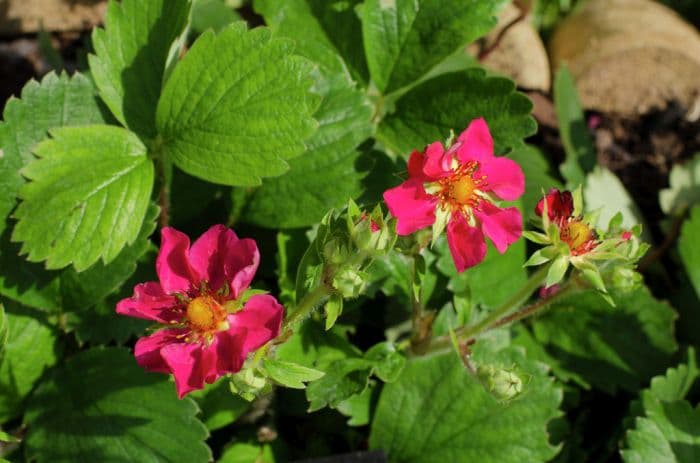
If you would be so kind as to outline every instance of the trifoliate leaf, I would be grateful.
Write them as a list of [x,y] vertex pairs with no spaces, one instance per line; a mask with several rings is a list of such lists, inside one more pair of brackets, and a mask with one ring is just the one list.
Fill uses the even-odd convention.
[[698,244],[698,238],[700,235],[700,206],[695,206],[692,210],[689,219],[683,224],[678,244],[678,248],[680,256],[689,278],[695,290],[696,294],[700,297],[700,247]]
[[325,0],[255,0],[254,4],[256,11],[263,15],[268,25],[277,33],[294,39],[297,44],[297,52],[320,66],[323,74],[346,80],[350,77],[357,81],[366,83],[368,74],[363,48],[359,45],[362,39],[361,23],[355,11],[356,6],[363,2],[359,0],[348,0],[332,2]]
[[57,75],[53,72],[46,75],[40,83],[32,80],[23,87],[20,99],[11,98],[7,103],[4,110],[4,121],[0,125],[0,233],[4,230],[6,217],[15,205],[17,193],[25,180],[20,174],[20,169],[34,158],[32,150],[36,144],[47,137],[49,129],[57,127],[89,124],[106,122],[106,108],[99,104],[93,83],[86,77],[78,73],[70,77],[64,73]]
[[162,139],[162,148],[178,167],[190,174],[215,183],[244,186],[259,185],[262,177],[272,177],[280,175],[288,170],[287,160],[301,154],[304,149],[304,142],[313,132],[316,125],[310,115],[315,110],[316,102],[309,93],[311,64],[299,57],[292,56],[293,42],[283,39],[272,39],[269,29],[261,28],[247,31],[244,23],[240,22],[227,27],[217,35],[209,31],[200,36],[185,56],[176,66],[164,88],[157,108],[157,126]]
[[535,337],[545,348],[548,354],[558,362],[553,366],[554,372],[567,370],[567,377],[571,377],[584,386],[591,385],[611,394],[620,389],[635,392],[653,376],[664,370],[677,347],[673,333],[674,312],[668,304],[655,299],[646,288],[642,287],[633,292],[610,294],[616,305],[613,309],[594,290],[574,294],[552,304],[549,310],[533,324]]
[[95,125],[82,127],[68,127],[51,130],[52,139],[44,141],[34,151],[40,159],[33,161],[23,169],[23,174],[32,181],[24,185],[20,192],[21,202],[14,215],[19,219],[12,236],[13,241],[23,241],[22,252],[28,254],[28,261],[46,261],[46,268],[62,268],[72,263],[76,270],[82,271],[101,258],[106,264],[114,259],[123,248],[135,240],[143,222],[153,184],[153,165],[146,155],[146,149],[135,135],[124,129],[116,127]]
[[0,361],[0,422],[5,422],[21,413],[25,398],[31,391],[36,381],[42,376],[44,369],[52,365],[57,361],[56,342],[56,332],[49,324],[44,315],[38,312],[6,300],[5,305],[9,334],[3,357]]
[[508,463],[548,461],[558,450],[549,444],[546,429],[548,421],[557,416],[562,395],[547,375],[544,365],[527,360],[520,350],[510,349],[499,353],[490,360],[510,366],[514,364],[531,378],[520,397],[505,404],[498,402],[464,366],[454,354],[418,358],[409,362],[397,382],[385,386],[380,397],[370,433],[370,448],[384,450],[392,461],[407,463],[469,461]]
[[461,47],[487,33],[496,23],[496,15],[502,2],[495,0],[450,0],[437,2],[429,0],[366,0],[360,11],[365,51],[372,81],[381,93],[386,94],[410,84],[425,74],[434,66]]
[[487,77],[483,69],[471,69],[466,71],[447,74],[429,80],[412,89],[397,101],[395,112],[387,116],[379,126],[377,138],[390,151],[397,155],[407,158],[413,149],[421,149],[433,141],[446,139],[452,129],[456,134],[465,129],[472,120],[482,117],[486,120],[495,142],[495,149],[498,154],[509,148],[523,146],[523,138],[536,133],[536,123],[530,115],[532,104],[528,98],[515,90],[515,84],[510,80],[499,77]]
[[700,202],[700,153],[697,153],[692,159],[683,164],[678,164],[674,165],[670,172],[669,179],[670,187],[659,192],[659,200],[661,208],[667,215],[697,203]]
[[650,394],[662,401],[669,402],[686,398],[694,383],[700,376],[700,370],[698,367],[695,349],[689,347],[687,355],[687,362],[679,365],[674,368],[669,368],[664,375],[655,377],[651,381],[649,389],[643,392],[643,395]]
[[319,221],[329,209],[340,207],[361,194],[363,173],[358,171],[357,162],[360,154],[356,147],[371,135],[371,111],[362,93],[354,89],[352,83],[337,81],[334,87],[326,93],[320,108],[314,116],[320,122],[319,130],[307,141],[308,149],[302,155],[289,161],[290,171],[283,176],[267,180],[251,197],[243,216],[246,221],[271,228],[276,227],[286,228],[307,226]]
[[566,154],[566,159],[560,166],[560,170],[567,183],[567,187],[572,189],[584,183],[586,174],[592,170],[596,163],[596,155],[584,117],[583,111],[580,104],[576,86],[570,73],[566,67],[561,67],[555,75],[554,90],[554,100],[562,143]]
[[118,120],[133,131],[146,138],[152,138],[156,135],[155,112],[163,83],[167,63],[172,54],[177,57],[177,49],[171,50],[173,43],[183,32],[188,21],[190,0],[123,0],[119,3],[110,0],[104,29],[94,29],[91,40],[96,53],[88,57],[91,71],[102,98]]
[[263,364],[263,368],[271,378],[284,386],[297,389],[303,389],[307,386],[304,383],[317,380],[324,376],[324,372],[310,368],[291,362],[273,359],[266,359]]
[[31,397],[25,419],[29,429],[25,442],[27,457],[33,461],[54,463],[84,461],[116,462],[131,461],[170,461],[211,462],[211,453],[204,441],[208,434],[205,427],[196,419],[197,407],[191,399],[178,400],[171,385],[164,375],[148,373],[139,368],[128,350],[116,348],[87,350],[76,355],[44,381]]

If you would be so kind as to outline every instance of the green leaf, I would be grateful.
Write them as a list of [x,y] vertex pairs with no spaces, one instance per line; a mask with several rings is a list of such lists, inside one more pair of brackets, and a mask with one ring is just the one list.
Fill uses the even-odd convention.
[[690,217],[685,222],[682,227],[678,245],[679,255],[696,293],[700,298],[700,247],[696,238],[700,235],[700,206],[696,206],[691,210]]
[[336,323],[337,319],[342,312],[343,306],[343,299],[342,295],[333,295],[326,303],[324,309],[325,314],[326,318],[325,325],[326,330],[330,329]]
[[307,386],[304,383],[317,380],[324,376],[324,372],[310,368],[291,362],[280,360],[270,359],[266,359],[263,364],[263,368],[271,378],[284,386],[297,389],[303,389]]
[[42,142],[35,151],[39,158],[24,167],[23,174],[32,181],[21,188],[20,195],[23,201],[14,214],[19,219],[12,236],[13,241],[23,241],[22,252],[27,254],[30,261],[46,261],[46,268],[62,268],[72,263],[76,270],[81,271],[93,264],[100,258],[106,263],[111,262],[126,245],[134,242],[140,229],[146,212],[153,183],[153,166],[146,154],[146,149],[135,135],[119,127],[94,125],[82,127],[67,127],[51,130],[52,139]]
[[370,382],[369,386],[365,390],[359,394],[354,395],[338,404],[337,411],[350,418],[347,422],[348,426],[365,426],[369,424],[372,405],[372,402],[375,397],[378,388],[376,387],[374,382]]
[[390,383],[396,381],[406,364],[406,357],[397,350],[394,344],[387,342],[382,342],[369,349],[365,354],[364,358],[374,363],[373,371],[376,376],[386,383]]
[[661,208],[667,215],[700,202],[700,153],[697,153],[692,159],[682,164],[678,164],[674,165],[670,172],[669,179],[670,187],[659,192],[659,200]]
[[346,81],[339,81],[324,96],[321,106],[314,116],[320,123],[319,129],[307,142],[308,149],[304,154],[289,161],[290,171],[283,176],[268,180],[252,194],[243,216],[244,220],[261,226],[287,228],[307,226],[319,221],[329,209],[342,207],[350,198],[357,199],[362,192],[362,181],[364,173],[359,172],[356,166],[360,154],[357,150],[358,145],[372,134],[371,109],[362,93],[354,89],[354,85]]
[[226,449],[217,463],[275,463],[276,461],[271,445],[260,445],[242,442],[237,442]]
[[172,461],[207,462],[211,460],[211,452],[204,443],[207,433],[206,428],[194,417],[199,410],[191,399],[178,400],[171,384],[161,375],[147,373],[138,367],[128,350],[116,348],[87,350],[76,355],[44,381],[31,398],[25,419],[29,429],[25,442],[28,459],[41,462],[99,461],[104,462],[141,461]]
[[0,303],[0,363],[1,365],[4,354],[5,347],[7,343],[9,333],[7,316],[5,312],[4,306]]
[[700,429],[700,409],[694,409],[684,400],[694,383],[700,375],[694,349],[689,348],[687,363],[668,369],[664,375],[653,378],[650,387],[641,393],[641,401],[632,403],[632,411],[638,416],[635,423],[635,429],[630,430],[626,437],[627,448],[621,451],[624,461],[629,462],[666,461],[678,463],[695,461],[700,453],[700,438],[695,430]]
[[232,423],[251,408],[251,403],[237,395],[232,393],[228,381],[224,380],[220,380],[212,384],[206,384],[204,389],[192,392],[189,396],[195,400],[201,409],[202,421],[209,430],[212,431],[222,428]]
[[495,0],[446,0],[438,2],[427,0],[366,0],[360,11],[362,22],[363,39],[367,61],[372,81],[381,93],[386,94],[410,84],[425,74],[434,66],[461,47],[486,34],[496,23],[495,17],[502,2]]
[[368,379],[372,369],[372,362],[362,358],[349,358],[333,362],[325,371],[325,375],[320,379],[309,384],[306,389],[306,396],[310,403],[308,412],[312,412],[328,406],[334,408],[347,399],[364,391],[368,384]]
[[62,304],[65,311],[86,310],[92,307],[120,288],[123,283],[134,273],[137,267],[137,261],[144,255],[151,245],[149,238],[155,229],[156,225],[155,221],[159,210],[157,206],[150,204],[136,240],[121,251],[113,261],[108,264],[99,262],[80,274],[71,268],[67,268],[61,275],[61,284]]
[[667,303],[656,300],[646,288],[642,287],[631,293],[611,293],[616,306],[612,309],[594,290],[574,294],[552,304],[548,313],[540,318],[533,324],[535,337],[558,364],[553,365],[554,372],[564,370],[580,384],[587,388],[591,385],[611,394],[620,389],[635,392],[653,376],[664,370],[677,347],[673,333],[674,312]]
[[167,62],[172,55],[177,56],[178,49],[171,50],[173,43],[183,32],[187,24],[190,6],[190,0],[124,0],[120,3],[110,0],[105,21],[105,29],[94,29],[91,40],[96,53],[88,57],[91,71],[102,98],[118,120],[133,131],[146,138],[152,138],[156,136],[155,113],[164,80]]
[[20,414],[26,397],[30,393],[38,379],[42,376],[44,369],[56,363],[58,356],[55,330],[51,327],[43,314],[37,312],[9,301],[5,301],[6,314],[9,333],[3,357],[0,364],[0,422],[4,422]]
[[218,32],[230,24],[240,19],[239,14],[226,4],[225,0],[192,0],[192,6],[190,26],[193,33],[200,34],[211,28],[214,32]]
[[549,444],[545,425],[558,414],[558,408],[562,395],[547,375],[543,365],[526,360],[521,350],[510,349],[499,353],[492,360],[508,365],[516,364],[532,377],[521,397],[506,404],[498,402],[464,366],[454,354],[418,358],[409,362],[398,381],[385,386],[380,397],[370,433],[370,448],[384,450],[392,461],[407,463],[470,461],[508,463],[547,461],[556,454],[557,449]]
[[285,161],[303,153],[304,142],[313,132],[316,125],[310,115],[315,108],[315,102],[309,93],[311,64],[301,58],[291,55],[293,48],[292,41],[271,38],[270,30],[261,27],[247,32],[244,22],[240,22],[226,28],[217,35],[209,31],[200,36],[174,70],[164,88],[157,109],[157,127],[162,138],[164,152],[185,172],[211,182],[239,186],[259,185],[262,177],[272,177],[280,175],[289,169]]
[[357,45],[362,41],[361,23],[355,11],[356,6],[362,3],[362,0],[349,0],[330,2],[326,0],[255,0],[254,5],[257,12],[265,17],[266,23],[278,34],[293,38],[297,44],[297,52],[320,66],[324,75],[334,75],[337,79],[347,80],[350,76],[357,81],[366,83],[368,74],[363,48]]
[[0,122],[0,190],[0,233],[5,229],[5,218],[14,207],[17,194],[24,181],[19,170],[34,158],[32,151],[35,145],[47,137],[50,128],[106,122],[105,113],[96,96],[94,84],[86,77],[78,73],[70,77],[64,73],[57,75],[51,71],[39,82],[32,80],[22,89],[21,99],[11,98],[7,103],[4,110],[4,122]]
[[40,264],[27,262],[20,254],[20,244],[10,242],[11,231],[9,226],[0,237],[0,269],[12,269],[12,272],[0,271],[0,294],[26,306],[49,312],[57,312],[61,310],[60,273],[48,271]]
[[697,461],[700,454],[700,435],[696,432],[700,427],[700,408],[694,408],[686,401],[662,402],[657,399],[651,399],[646,410],[648,418],[637,418],[636,429],[628,433],[627,438],[629,448],[621,452],[623,459],[626,463],[645,463],[649,462],[670,463],[692,463]]
[[566,156],[565,160],[560,166],[560,170],[567,183],[567,187],[572,189],[584,183],[586,174],[592,170],[596,163],[596,155],[579,100],[577,90],[571,74],[566,67],[562,65],[555,75],[554,88],[554,100],[560,133]]
[[500,153],[510,148],[517,148],[523,146],[523,138],[536,133],[536,123],[530,115],[532,104],[527,97],[516,91],[514,83],[507,79],[499,77],[487,77],[483,69],[471,69],[466,71],[445,74],[425,82],[412,89],[398,100],[395,112],[387,116],[380,125],[376,137],[389,150],[395,154],[407,158],[413,149],[421,149],[433,141],[446,139],[452,130],[457,134],[464,130],[472,120],[482,117],[486,120],[495,142],[495,151]]
[[278,347],[276,353],[277,359],[293,362],[313,369],[325,370],[327,366],[338,360],[360,357],[363,353],[349,342],[343,332],[337,326],[327,332],[321,323],[312,320],[306,320],[289,340]]
[[622,213],[624,227],[630,228],[639,223],[643,224],[642,216],[634,200],[616,175],[604,167],[596,166],[587,176],[583,193],[587,212],[600,208],[600,214],[596,225],[605,229],[610,221],[618,212]]

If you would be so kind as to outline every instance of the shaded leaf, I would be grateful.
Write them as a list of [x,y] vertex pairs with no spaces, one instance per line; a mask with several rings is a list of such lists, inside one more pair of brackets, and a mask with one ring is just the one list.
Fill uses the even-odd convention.
[[495,142],[495,149],[498,154],[510,148],[522,146],[524,137],[534,134],[536,130],[536,123],[530,115],[532,104],[526,96],[516,91],[514,82],[500,77],[487,77],[483,69],[471,69],[466,71],[445,74],[418,85],[399,99],[394,112],[386,117],[379,126],[377,138],[389,150],[395,154],[407,158],[413,149],[422,150],[424,146],[437,140],[445,140],[453,129],[457,135],[473,120],[482,117],[486,120]]
[[696,294],[700,297],[700,247],[698,244],[698,238],[700,235],[700,206],[695,206],[692,210],[690,216],[682,226],[681,233],[678,244],[678,250],[684,267],[695,290]]
[[207,435],[206,428],[196,419],[197,407],[191,399],[178,400],[173,387],[163,375],[147,373],[138,367],[131,354],[126,349],[106,348],[81,352],[55,371],[36,391],[29,402],[29,408],[25,417],[29,430],[25,442],[28,458],[40,462],[64,462],[87,461],[113,462],[134,461],[174,461],[207,462],[211,460],[211,452],[203,442]]

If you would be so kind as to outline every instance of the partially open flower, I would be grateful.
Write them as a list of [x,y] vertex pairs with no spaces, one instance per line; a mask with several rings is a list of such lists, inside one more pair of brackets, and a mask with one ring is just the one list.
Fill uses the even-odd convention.
[[386,191],[384,198],[393,216],[397,218],[397,234],[408,235],[418,230],[433,225],[433,241],[447,228],[447,239],[452,256],[458,271],[463,271],[481,262],[486,254],[485,235],[493,242],[497,250],[502,253],[522,235],[522,216],[516,207],[500,208],[497,200],[514,201],[524,193],[524,175],[518,164],[509,158],[493,156],[493,141],[484,119],[477,119],[460,135],[455,143],[446,150],[440,142],[435,142],[428,146],[424,153],[413,151],[408,163],[409,178],[399,186]]
[[570,264],[577,268],[585,279],[613,304],[612,300],[607,294],[606,283],[619,287],[611,268],[618,273],[621,268],[633,273],[634,265],[646,251],[647,246],[639,242],[640,227],[636,226],[631,230],[621,230],[622,217],[619,213],[610,221],[607,232],[598,231],[593,225],[596,221],[597,214],[583,214],[582,196],[580,188],[573,193],[552,189],[538,203],[534,211],[542,220],[542,232],[527,231],[523,233],[526,238],[536,243],[546,245],[531,256],[526,265],[538,265],[550,263],[545,283],[548,288],[555,285],[563,279]]
[[222,225],[214,225],[191,245],[188,236],[172,228],[164,228],[156,266],[159,282],[146,282],[136,286],[132,297],[121,300],[116,309],[119,314],[151,320],[169,326],[138,340],[135,347],[135,356],[138,364],[150,372],[173,373],[179,397],[213,382],[223,374],[239,372],[249,352],[256,350],[278,336],[284,311],[282,306],[270,295],[256,294],[244,301],[244,293],[250,284],[259,264],[259,253],[255,242],[250,239],[239,239],[233,231]]

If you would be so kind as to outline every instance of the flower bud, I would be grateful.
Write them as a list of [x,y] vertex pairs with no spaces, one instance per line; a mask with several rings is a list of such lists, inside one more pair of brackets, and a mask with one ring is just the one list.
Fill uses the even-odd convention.
[[504,402],[511,400],[518,396],[523,391],[523,381],[513,369],[507,369],[496,367],[492,365],[482,365],[477,368],[477,376],[486,389],[498,400]]

